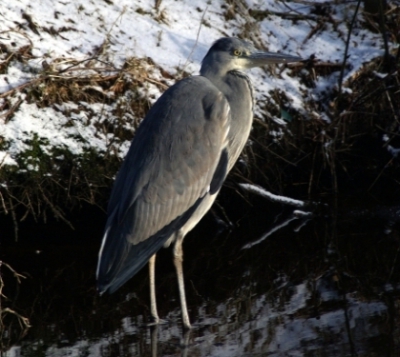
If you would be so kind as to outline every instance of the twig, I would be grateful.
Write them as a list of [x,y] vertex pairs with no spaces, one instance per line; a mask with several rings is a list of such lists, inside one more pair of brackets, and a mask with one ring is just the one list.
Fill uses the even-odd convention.
[[316,26],[313,27],[306,37],[302,42],[302,45],[307,44],[305,43],[315,35],[317,34],[319,30],[323,29],[325,24],[325,20],[324,22],[323,19],[322,19],[317,22]]
[[17,218],[14,207],[13,202],[11,196],[9,196],[9,203],[11,214],[12,219],[14,227],[14,232],[15,242],[18,242],[19,230],[19,228]]
[[3,98],[11,94],[16,91],[23,89],[29,86],[39,82],[45,79],[45,78],[40,77],[32,80],[26,83],[20,85],[8,91],[1,94],[0,93],[0,98]]
[[[23,316],[14,310],[7,307],[5,308],[2,307],[2,299],[7,297],[3,294],[4,282],[2,278],[2,274],[0,274],[0,331],[4,331],[3,315],[11,314],[17,317],[20,324],[21,328],[23,328],[23,333],[24,335],[31,326],[29,319]],[[0,260],[0,267],[5,266],[13,274],[19,285],[21,282],[21,278],[26,278],[26,277],[18,273],[8,264]],[[3,345],[0,341],[0,347]]]
[[384,172],[386,168],[390,166],[394,160],[393,156],[384,166],[377,176],[368,188],[367,191],[370,191],[376,183],[380,178]]
[[[0,190],[0,198],[2,203],[3,209],[6,215],[8,214],[8,211],[5,203],[4,198]],[[0,166],[1,168],[1,164]]]
[[164,89],[168,89],[169,87],[169,86],[161,82],[150,78],[146,76],[147,77],[144,77],[145,80],[156,85],[158,85],[162,87]]
[[50,207],[55,215],[55,216],[59,218],[67,224],[73,230],[75,229],[72,223],[65,218],[61,211],[60,211],[53,205],[52,201],[48,198],[43,190],[39,184],[38,188],[41,193],[43,198]]
[[15,315],[18,318],[21,326],[21,322],[22,322],[22,326],[20,327],[25,327],[23,328],[28,329],[31,327],[29,319],[16,312],[16,311],[9,308],[4,308],[6,309],[1,310],[1,314],[4,315],[8,313]]
[[[12,273],[13,275],[16,279],[19,284],[21,283],[21,280],[19,279],[26,279],[26,277],[24,275],[17,273],[15,269],[12,268],[9,264],[4,262],[5,261],[0,261],[0,267],[3,266],[7,267]],[[2,288],[5,285],[1,285]],[[0,293],[2,294],[2,292],[0,289]]]
[[205,10],[204,10],[200,20],[197,33],[195,42],[191,49],[190,53],[189,54],[186,59],[186,61],[181,70],[181,76],[182,76],[189,61],[198,43],[198,41],[200,33],[202,26],[203,21],[208,8],[208,6],[206,6]]
[[[92,56],[92,57],[82,60],[62,70],[59,70],[58,73],[63,73],[69,70],[70,70],[78,65],[92,60],[97,59],[98,56]],[[85,68],[86,70],[88,69],[86,68]],[[58,64],[59,66],[59,63]]]
[[343,79],[344,75],[344,70],[345,70],[348,53],[350,42],[352,31],[352,29],[356,20],[356,17],[362,0],[358,0],[356,8],[351,22],[349,27],[348,34],[346,41],[345,50],[344,52],[342,65],[338,81],[338,99],[337,103],[339,103],[339,100],[341,96]]
[[7,124],[14,114],[15,112],[21,104],[23,100],[20,98],[15,105],[14,105],[9,109],[7,113],[4,114],[4,124]]
[[[37,78],[31,80],[7,91],[1,94],[0,93],[0,98],[6,97],[17,91],[21,91],[27,87],[35,85],[46,80],[53,79],[63,80],[68,81],[75,81],[102,82],[111,80],[115,79],[119,77],[121,72],[123,73],[128,72],[123,69],[113,68],[74,68],[77,64],[64,69],[57,72],[48,73],[44,74]],[[102,77],[78,76],[61,76],[60,74],[68,71],[97,71],[95,72],[103,71],[115,71],[120,73],[114,74]],[[166,89],[168,86],[158,81],[152,79],[148,77],[144,77],[145,80],[149,82],[154,84],[159,85]],[[8,116],[11,115],[17,108],[21,103],[19,102],[4,115]],[[93,57],[87,60],[93,59]],[[85,61],[81,61],[80,64]]]

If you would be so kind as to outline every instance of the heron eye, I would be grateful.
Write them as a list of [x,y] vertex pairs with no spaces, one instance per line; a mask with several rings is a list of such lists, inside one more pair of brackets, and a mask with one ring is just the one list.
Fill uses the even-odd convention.
[[235,56],[239,56],[243,53],[241,51],[236,49],[236,51],[235,49],[233,53]]

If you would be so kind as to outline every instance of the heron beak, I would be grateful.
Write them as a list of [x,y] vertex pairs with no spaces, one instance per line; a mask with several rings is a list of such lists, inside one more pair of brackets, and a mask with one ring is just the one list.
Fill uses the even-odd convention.
[[304,60],[300,57],[284,54],[269,52],[255,52],[248,56],[249,61],[252,67],[265,65],[279,63],[285,63],[298,62]]

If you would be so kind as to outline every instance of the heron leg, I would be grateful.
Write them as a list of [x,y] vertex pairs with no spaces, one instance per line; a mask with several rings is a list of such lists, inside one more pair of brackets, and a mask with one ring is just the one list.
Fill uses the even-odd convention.
[[159,326],[157,323],[156,325],[151,327],[151,348],[152,356],[154,357],[158,356],[157,352],[158,338],[158,332]]
[[158,314],[156,301],[155,284],[155,268],[156,254],[154,254],[149,260],[149,273],[150,293],[151,314],[152,316],[154,321],[157,325],[160,321]]
[[179,292],[181,304],[182,315],[183,325],[185,329],[191,329],[191,325],[189,320],[186,301],[184,281],[182,262],[183,264],[183,253],[182,244],[184,236],[181,232],[178,232],[173,251],[174,263],[176,270],[178,282]]

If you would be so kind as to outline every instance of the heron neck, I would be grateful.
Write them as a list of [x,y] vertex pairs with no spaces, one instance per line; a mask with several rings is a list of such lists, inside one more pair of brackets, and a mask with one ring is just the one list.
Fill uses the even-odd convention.
[[253,102],[254,104],[253,88],[250,80],[248,76],[242,72],[238,71],[230,71],[222,76],[217,76],[215,75],[209,76],[205,72],[204,76],[210,80],[225,96],[230,106],[231,119],[229,135],[229,150],[230,154],[229,165],[229,170],[231,169],[239,156],[248,139],[252,125],[253,117]]

